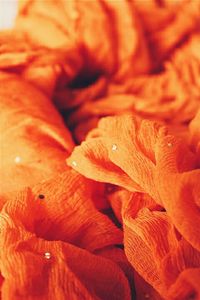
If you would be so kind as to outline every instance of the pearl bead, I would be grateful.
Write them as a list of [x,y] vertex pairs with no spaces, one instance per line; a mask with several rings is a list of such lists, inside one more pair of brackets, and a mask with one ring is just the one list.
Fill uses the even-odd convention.
[[17,156],[16,156],[14,160],[16,164],[20,163],[21,161],[21,157]]
[[45,252],[45,254],[44,255],[46,259],[50,259],[51,257],[51,253],[49,252]]
[[72,161],[72,164],[75,168],[77,165],[76,161]]
[[168,147],[172,147],[174,145],[170,142],[167,143]]
[[114,144],[112,146],[112,151],[116,151],[117,150],[117,146],[118,145]]

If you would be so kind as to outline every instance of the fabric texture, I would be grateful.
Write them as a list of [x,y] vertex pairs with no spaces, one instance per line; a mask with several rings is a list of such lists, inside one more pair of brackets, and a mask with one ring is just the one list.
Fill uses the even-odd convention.
[[132,300],[183,300],[200,299],[200,217],[199,213],[200,183],[200,0],[185,0],[175,1],[107,0],[58,0],[19,0],[15,26],[10,31],[0,31],[0,244],[0,300],[81,300]]

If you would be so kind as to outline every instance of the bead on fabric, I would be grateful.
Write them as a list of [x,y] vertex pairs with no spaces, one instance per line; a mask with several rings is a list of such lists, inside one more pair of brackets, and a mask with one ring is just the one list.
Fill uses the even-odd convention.
[[45,252],[44,255],[46,259],[50,259],[51,257],[51,253],[49,252]]
[[72,161],[72,166],[76,167],[77,165],[76,161]]
[[17,156],[16,156],[14,160],[16,164],[19,164],[21,161],[21,157]]
[[112,147],[112,151],[116,151],[118,148],[116,144],[113,144]]

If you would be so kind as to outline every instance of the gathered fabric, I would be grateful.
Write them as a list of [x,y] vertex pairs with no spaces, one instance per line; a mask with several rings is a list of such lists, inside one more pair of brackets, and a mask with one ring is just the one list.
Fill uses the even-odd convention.
[[200,213],[200,47],[200,0],[184,0],[178,1],[104,0],[58,0],[19,0],[17,17],[13,29],[0,32],[0,300],[110,300],[181,300],[200,299]]
[[[118,213],[123,224],[125,253],[137,272],[158,291],[170,299],[171,285],[174,294],[177,280],[179,289],[183,271],[187,268],[197,268],[199,252],[198,227],[199,221],[198,217],[199,178],[200,174],[197,168],[197,158],[182,138],[175,137],[167,132],[167,128],[154,122],[138,119],[131,115],[106,118],[101,120],[98,128],[89,134],[87,139],[81,145],[76,147],[68,160],[68,164],[73,166],[72,162],[76,161],[76,170],[88,178],[116,185],[130,192],[121,201]],[[183,283],[184,292],[178,290],[179,299],[183,299],[182,292],[186,298],[193,292],[189,283],[187,290]],[[189,279],[193,278],[192,270],[188,273]],[[119,201],[115,195],[111,203]],[[187,283],[187,275],[182,276]]]

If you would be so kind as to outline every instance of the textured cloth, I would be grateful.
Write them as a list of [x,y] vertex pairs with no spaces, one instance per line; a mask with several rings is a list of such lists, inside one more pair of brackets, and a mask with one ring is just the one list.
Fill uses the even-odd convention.
[[[132,116],[123,116],[101,119],[98,129],[95,129],[81,145],[75,148],[68,162],[71,166],[75,160],[76,164],[75,169],[86,177],[99,181],[117,185],[131,191],[122,197],[120,207],[116,208],[114,202],[119,201],[115,195],[111,203],[118,212],[119,218],[123,224],[125,253],[137,272],[161,294],[166,296],[171,294],[171,285],[174,293],[176,283],[180,290],[182,275],[185,281],[191,281],[192,271],[184,273],[186,268],[199,267],[199,240],[198,225],[199,221],[198,206],[200,172],[196,170],[197,164],[197,156],[191,152],[184,140],[169,134],[167,128],[152,121],[142,120]],[[184,287],[184,296],[189,297],[192,288],[188,284],[188,288]],[[195,292],[199,294],[199,288]],[[197,288],[194,283],[193,289]],[[178,294],[183,292],[178,290]],[[180,295],[178,299],[182,299]]]
[[[66,168],[64,160],[70,153],[74,145],[70,134],[59,115],[48,98],[28,83],[14,75],[8,75],[2,72],[0,75],[0,122],[1,164],[0,175],[1,179],[1,191],[0,189],[1,203],[12,192],[18,191],[24,187],[33,185],[52,176],[54,176]],[[34,102],[29,101],[32,98]]]
[[146,300],[200,300],[200,218],[199,211],[200,201],[200,0],[185,0],[175,1],[109,0],[58,0],[19,0],[15,26],[12,30],[0,32],[0,300],[82,300]]

